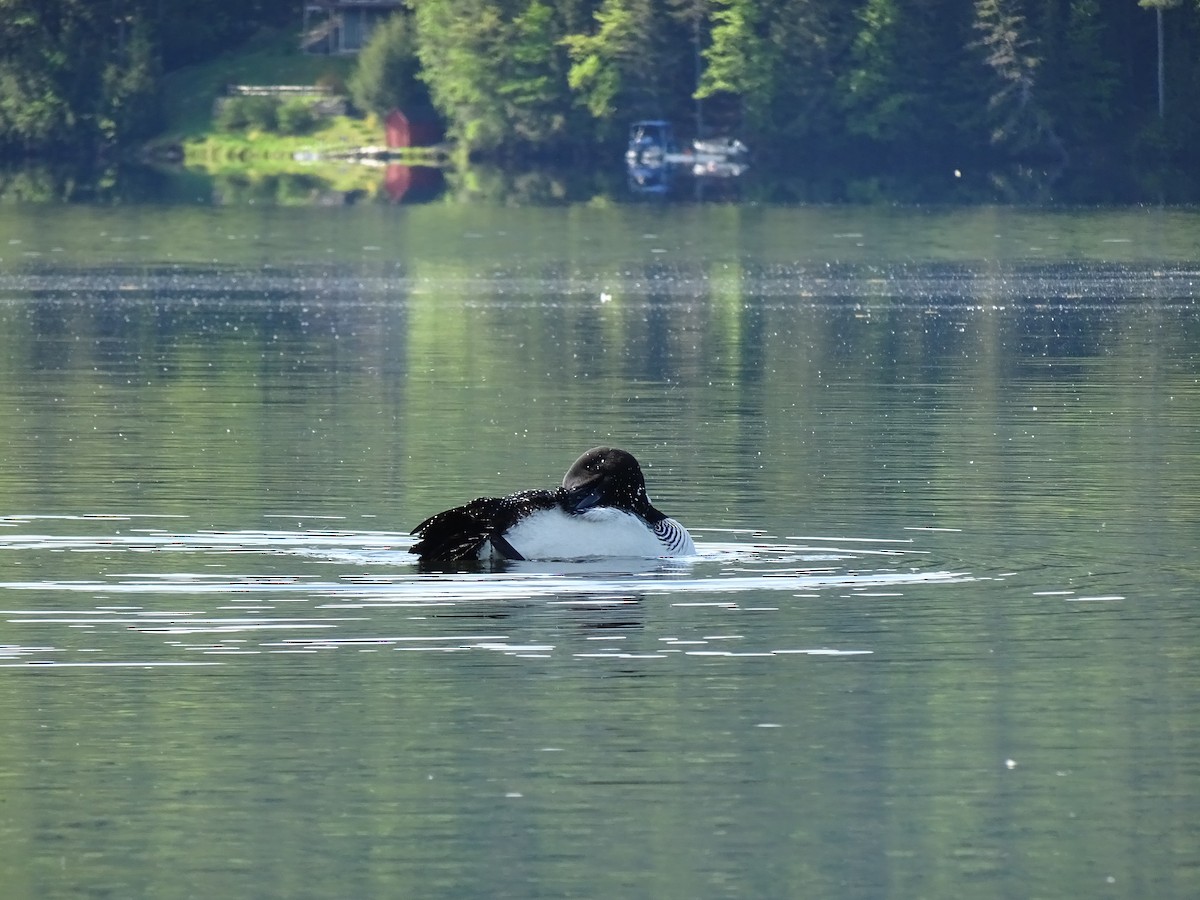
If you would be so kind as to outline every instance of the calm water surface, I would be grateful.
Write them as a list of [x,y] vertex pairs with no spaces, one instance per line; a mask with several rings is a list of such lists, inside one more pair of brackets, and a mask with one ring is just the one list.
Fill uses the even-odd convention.
[[[0,764],[0,880],[14,897],[1193,897],[1200,893],[1200,309],[1200,214],[1158,210],[1079,212],[698,208],[508,210],[449,207],[350,210],[13,207],[0,212]],[[492,571],[417,571],[407,530],[430,513],[477,495],[552,485],[581,450],[606,442],[640,456],[655,504],[693,529],[699,558],[667,563],[514,564]]]

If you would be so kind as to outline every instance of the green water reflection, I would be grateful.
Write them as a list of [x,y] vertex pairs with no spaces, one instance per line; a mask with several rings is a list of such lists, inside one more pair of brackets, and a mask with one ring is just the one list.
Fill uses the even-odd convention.
[[467,203],[512,206],[656,202],[735,202],[751,204],[789,204],[964,205],[997,204],[1094,206],[1152,204],[1193,205],[1200,196],[1200,184],[1193,169],[1155,165],[1135,169],[1126,161],[1091,169],[1017,165],[983,169],[968,161],[959,168],[936,162],[904,164],[878,159],[869,168],[839,160],[810,160],[808,165],[773,171],[755,162],[742,177],[693,177],[686,169],[666,179],[666,195],[647,188],[626,169],[618,151],[607,163],[553,168],[514,169],[475,164],[468,169],[305,161],[272,160],[265,166],[220,166],[212,172],[201,166],[151,166],[125,161],[73,164],[29,162],[18,166],[0,166],[0,203],[54,203],[251,205],[318,206],[377,204]]
[[[327,210],[34,207],[0,215],[0,721],[0,869],[8,896],[434,896],[543,897],[1042,896],[1193,897],[1200,886],[1200,677],[1195,664],[1200,547],[1200,402],[1195,267],[1200,217],[1187,211],[1023,212],[744,208],[500,210],[450,208]],[[964,573],[963,580],[857,588],[852,579],[888,565],[863,556],[837,585],[774,591],[780,566],[736,556],[697,563],[701,590],[673,595],[670,580],[632,582],[588,606],[488,595],[436,605],[438,580],[401,584],[426,606],[350,605],[344,589],[356,577],[381,591],[413,576],[405,555],[287,556],[260,545],[181,552],[120,541],[154,526],[194,535],[267,529],[402,533],[430,512],[477,494],[546,485],[586,446],[611,442],[639,453],[656,504],[714,542],[836,539],[911,553],[913,570]],[[176,635],[126,624],[133,606],[168,619],[277,614],[303,623],[273,631]],[[317,650],[286,642],[328,635],[479,645],[503,637],[519,652],[400,652],[394,644]],[[677,640],[766,652],[748,656],[662,653]],[[771,655],[786,648],[836,648],[862,656]],[[235,635],[242,655],[192,652]],[[121,661],[120,667],[28,665],[28,661]],[[88,534],[87,547],[28,539]],[[34,518],[141,515],[165,520]]]

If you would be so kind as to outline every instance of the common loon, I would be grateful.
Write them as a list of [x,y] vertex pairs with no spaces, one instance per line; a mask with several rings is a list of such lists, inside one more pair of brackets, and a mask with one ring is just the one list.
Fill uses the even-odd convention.
[[513,560],[562,560],[607,557],[649,558],[693,556],[696,552],[692,538],[681,524],[656,509],[649,501],[641,468],[633,455],[621,449],[600,447],[591,449],[578,458],[564,476],[561,487],[553,490],[530,490],[499,497],[483,497],[432,516],[417,526],[412,533],[420,538],[411,549],[425,563],[499,558]]

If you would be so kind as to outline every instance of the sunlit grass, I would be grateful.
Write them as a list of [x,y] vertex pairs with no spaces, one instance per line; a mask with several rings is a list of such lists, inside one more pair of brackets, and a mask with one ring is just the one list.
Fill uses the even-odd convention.
[[[319,167],[322,177],[337,182],[364,181],[363,172],[347,177],[356,167],[341,162],[335,167],[344,173],[336,176],[324,162],[314,165],[316,159],[348,156],[364,148],[380,148],[384,143],[384,129],[376,117],[339,116],[321,119],[311,131],[297,136],[265,131],[232,132],[219,130],[214,117],[216,100],[224,95],[227,84],[343,85],[353,70],[354,58],[314,55],[299,52],[296,33],[288,31],[263,32],[245,45],[212,61],[174,71],[165,80],[166,127],[162,135],[152,143],[151,148],[180,148],[185,166],[210,172],[249,171],[264,175],[313,171]],[[434,150],[416,149],[403,152],[404,162],[434,164],[440,159]]]
[[314,55],[299,52],[297,33],[290,31],[264,31],[245,44],[215,59],[174,71],[164,78],[164,104],[166,119],[163,137],[167,140],[195,139],[213,131],[214,100],[223,95],[227,84],[277,84],[314,85],[319,82],[343,84],[353,71],[354,57]]
[[347,153],[364,147],[380,147],[383,143],[383,132],[373,118],[363,119],[341,116],[322,120],[319,127],[304,135],[289,135],[260,131],[232,132],[212,132],[197,138],[184,140],[182,144],[187,162],[194,163],[242,165],[252,163],[294,159],[299,154],[314,154]]

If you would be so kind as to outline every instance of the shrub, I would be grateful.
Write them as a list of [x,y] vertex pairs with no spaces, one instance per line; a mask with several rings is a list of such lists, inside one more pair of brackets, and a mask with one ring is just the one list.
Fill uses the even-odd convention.
[[277,98],[268,96],[251,96],[242,98],[246,106],[246,113],[249,128],[265,131],[272,131],[277,128],[280,102]]
[[363,113],[373,112],[383,116],[392,109],[428,105],[428,93],[418,76],[420,64],[416,51],[416,33],[409,20],[409,14],[403,12],[394,14],[372,32],[370,39],[359,55],[348,85],[354,105]]
[[265,131],[275,131],[278,125],[280,104],[277,98],[266,96],[239,96],[226,99],[219,110],[216,123],[218,128],[225,131],[240,131],[254,129]]
[[304,134],[312,130],[316,122],[316,118],[311,101],[298,98],[293,98],[283,103],[278,109],[277,115],[278,129],[280,133],[288,135],[299,135]]

